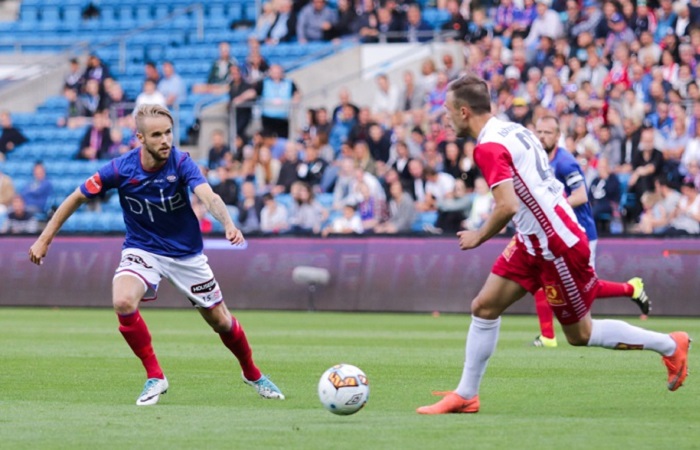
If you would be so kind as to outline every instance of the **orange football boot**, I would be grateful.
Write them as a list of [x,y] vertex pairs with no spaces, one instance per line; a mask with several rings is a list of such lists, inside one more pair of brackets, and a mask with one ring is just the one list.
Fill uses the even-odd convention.
[[662,359],[668,370],[668,384],[667,386],[670,391],[674,391],[681,387],[688,374],[687,359],[691,341],[687,333],[683,332],[674,332],[669,335],[676,342],[677,347],[674,353],[670,356],[663,356]]
[[438,414],[461,413],[478,413],[480,406],[480,404],[478,395],[468,400],[462,397],[455,392],[449,392],[439,401],[433,405],[420,407],[416,411],[420,414],[433,415]]

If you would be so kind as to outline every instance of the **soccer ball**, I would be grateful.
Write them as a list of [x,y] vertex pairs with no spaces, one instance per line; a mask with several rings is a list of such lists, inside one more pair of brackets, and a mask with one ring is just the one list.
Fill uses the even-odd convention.
[[323,406],[329,411],[338,415],[350,415],[355,413],[361,409],[367,402],[369,394],[369,383],[365,374],[362,370],[355,366],[347,364],[338,364],[325,371],[321,377],[318,384],[318,395]]

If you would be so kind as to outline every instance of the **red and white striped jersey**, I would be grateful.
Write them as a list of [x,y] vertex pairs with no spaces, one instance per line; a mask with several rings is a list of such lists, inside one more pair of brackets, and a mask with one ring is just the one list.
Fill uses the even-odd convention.
[[493,116],[486,124],[478,138],[474,153],[474,160],[491,188],[507,180],[512,180],[515,191],[520,200],[520,206],[513,220],[518,234],[517,239],[524,245],[530,254],[552,260],[574,245],[585,235],[564,195],[564,187],[551,173],[548,157],[539,140],[531,131],[519,124],[500,120]]

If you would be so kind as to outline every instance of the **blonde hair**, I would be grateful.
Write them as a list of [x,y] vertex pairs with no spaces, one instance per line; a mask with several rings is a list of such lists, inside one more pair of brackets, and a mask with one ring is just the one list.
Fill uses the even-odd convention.
[[171,124],[175,124],[173,118],[169,110],[161,105],[155,104],[143,104],[138,106],[134,114],[137,129],[139,133],[143,133],[144,121],[145,118],[156,117],[162,116],[166,117],[170,120]]

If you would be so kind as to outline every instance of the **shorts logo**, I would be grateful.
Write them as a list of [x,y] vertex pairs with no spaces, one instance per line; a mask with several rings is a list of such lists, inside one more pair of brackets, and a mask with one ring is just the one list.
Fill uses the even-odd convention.
[[207,293],[213,291],[216,286],[216,280],[213,278],[205,282],[191,286],[191,292],[194,294],[200,294]]
[[86,189],[89,193],[94,195],[98,194],[102,191],[103,185],[99,173],[96,173],[87,179],[85,183]]
[[561,306],[565,304],[565,302],[562,294],[561,289],[558,285],[544,285],[544,290],[548,303],[552,306]]
[[145,262],[142,257],[132,254],[127,254],[123,256],[123,257],[119,265],[121,267],[127,266],[133,263],[141,265],[144,267],[149,269],[153,267]]
[[502,254],[502,255],[508,262],[516,250],[516,240],[517,239],[513,238],[504,250]]

